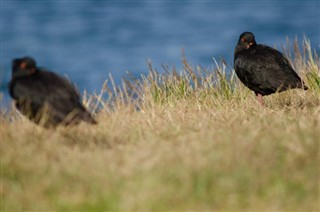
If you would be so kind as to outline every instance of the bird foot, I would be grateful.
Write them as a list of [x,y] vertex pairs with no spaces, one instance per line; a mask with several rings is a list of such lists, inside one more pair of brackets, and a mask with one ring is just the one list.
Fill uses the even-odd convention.
[[260,105],[261,106],[265,106],[264,100],[262,95],[261,94],[257,94],[257,99]]

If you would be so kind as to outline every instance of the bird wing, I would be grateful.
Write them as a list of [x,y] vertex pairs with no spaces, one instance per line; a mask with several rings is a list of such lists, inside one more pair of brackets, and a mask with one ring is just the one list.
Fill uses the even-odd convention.
[[263,46],[263,51],[266,54],[259,54],[259,48],[257,53],[258,57],[258,61],[260,60],[262,66],[264,64],[266,68],[264,74],[267,84],[278,91],[282,91],[288,89],[289,87],[292,88],[302,87],[302,81],[298,74],[294,70],[291,65],[289,61],[284,57],[282,53],[272,48],[267,46]]
[[258,89],[272,92],[284,90],[288,89],[288,87],[300,87],[302,83],[301,79],[298,75],[293,69],[288,60],[284,57],[282,53],[270,47],[262,45],[258,45],[248,55],[238,56],[243,58],[239,60],[237,58],[234,65],[243,71],[243,75],[249,79],[250,83],[257,87]]
[[56,117],[62,120],[72,111],[77,108],[83,108],[80,102],[80,97],[78,93],[72,84],[66,79],[61,77],[54,73],[40,70],[34,76],[19,80],[19,82],[14,83],[14,79],[12,83],[12,89],[13,98],[18,100],[25,100],[31,103],[32,107],[41,108],[47,103],[50,107],[50,108]]

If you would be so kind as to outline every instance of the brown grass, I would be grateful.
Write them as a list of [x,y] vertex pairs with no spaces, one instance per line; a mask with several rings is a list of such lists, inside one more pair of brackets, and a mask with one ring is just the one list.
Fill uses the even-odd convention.
[[[318,56],[313,53],[306,38],[301,47],[295,41],[294,54],[290,58],[295,68],[311,88],[307,91],[293,90],[266,97],[266,107],[260,107],[251,91],[241,85],[231,69],[220,62],[212,71],[193,66],[183,59],[184,68],[180,71],[167,69],[167,74],[160,74],[150,65],[150,73],[139,80],[123,80],[123,86],[118,88],[105,85],[99,94],[86,95],[83,100],[90,109],[101,108],[96,115],[99,124],[95,126],[81,124],[75,127],[47,130],[32,123],[22,117],[14,110],[9,110],[1,118],[1,211],[34,211],[57,210],[82,211],[124,211],[209,210],[320,211],[319,186],[320,172],[319,168],[320,118],[320,62]],[[103,99],[103,93],[109,93],[109,99]]]

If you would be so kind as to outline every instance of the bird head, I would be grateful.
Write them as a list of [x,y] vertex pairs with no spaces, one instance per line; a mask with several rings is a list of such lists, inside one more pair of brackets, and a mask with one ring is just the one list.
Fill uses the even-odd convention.
[[235,54],[236,54],[244,50],[246,50],[256,45],[257,45],[254,34],[250,32],[243,32],[240,36],[235,50]]
[[12,63],[12,73],[13,77],[28,76],[34,74],[36,71],[36,62],[33,58],[29,57],[24,57],[22,58],[18,58],[13,60]]

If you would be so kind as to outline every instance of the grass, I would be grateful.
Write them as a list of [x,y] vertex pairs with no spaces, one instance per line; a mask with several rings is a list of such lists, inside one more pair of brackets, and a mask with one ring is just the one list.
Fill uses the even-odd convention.
[[[111,76],[99,94],[84,95],[84,103],[93,110],[97,111],[96,117],[99,122],[95,127],[82,124],[75,127],[46,130],[21,117],[13,108],[2,112],[1,120],[1,211],[162,211],[173,210],[177,211],[196,210],[201,211],[214,210],[289,211],[320,211],[319,193],[320,165],[319,151],[320,137],[320,59],[311,49],[310,44],[306,38],[299,48],[298,41],[294,41],[294,54],[288,56],[295,68],[307,83],[309,91],[293,90],[265,97],[266,107],[259,107],[253,93],[240,84],[232,69],[223,62],[215,64],[214,68],[208,70],[190,65],[184,57],[183,62],[183,69],[178,71],[164,66],[165,74],[161,74],[149,64],[150,73],[139,80],[125,78],[121,87],[115,87]],[[109,94],[108,99],[104,99],[105,93]]]

